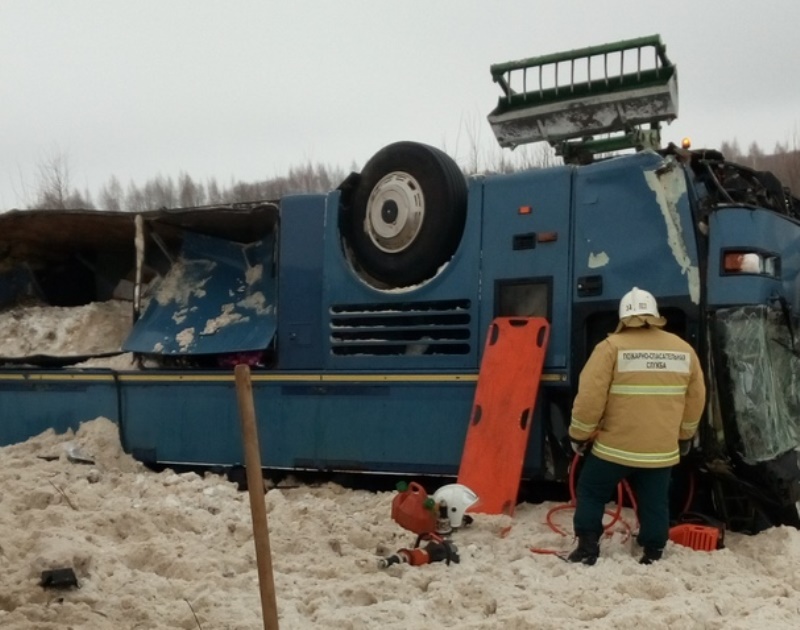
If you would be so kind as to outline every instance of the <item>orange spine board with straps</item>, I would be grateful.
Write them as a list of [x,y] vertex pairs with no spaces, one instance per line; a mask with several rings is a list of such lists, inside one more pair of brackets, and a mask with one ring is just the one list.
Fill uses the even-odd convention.
[[546,319],[537,317],[500,317],[493,320],[488,332],[457,481],[478,494],[479,500],[469,511],[489,514],[513,514],[516,503],[535,405],[546,353],[550,327]]

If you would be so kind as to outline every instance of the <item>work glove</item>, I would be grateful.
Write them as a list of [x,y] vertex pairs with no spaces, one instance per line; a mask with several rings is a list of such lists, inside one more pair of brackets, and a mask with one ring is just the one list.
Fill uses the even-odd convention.
[[572,449],[577,455],[582,456],[585,454],[589,446],[589,440],[577,440],[571,439],[570,441]]
[[679,445],[680,453],[681,457],[686,457],[691,450],[692,446],[692,439],[686,440],[679,440]]

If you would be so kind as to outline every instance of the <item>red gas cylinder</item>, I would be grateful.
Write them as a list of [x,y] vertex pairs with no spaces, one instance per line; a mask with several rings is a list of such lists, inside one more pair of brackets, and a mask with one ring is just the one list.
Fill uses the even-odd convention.
[[391,518],[403,528],[420,535],[435,532],[436,525],[435,503],[422,486],[412,481],[406,489],[399,492],[392,501]]

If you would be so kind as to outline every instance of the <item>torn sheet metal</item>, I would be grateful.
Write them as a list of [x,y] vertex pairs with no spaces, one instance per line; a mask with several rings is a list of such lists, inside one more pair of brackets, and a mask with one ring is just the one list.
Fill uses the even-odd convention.
[[700,279],[698,266],[694,264],[683,233],[678,207],[679,201],[687,195],[685,175],[672,158],[665,161],[665,167],[655,171],[646,171],[644,175],[648,186],[654,193],[665,223],[668,244],[671,252],[682,273],[687,278],[687,287],[692,303],[699,304],[700,298]]
[[202,355],[263,350],[269,345],[276,331],[275,299],[276,295],[275,279],[272,273],[274,242],[272,237],[246,245],[235,242],[186,232],[180,256],[167,274],[152,290],[150,300],[141,317],[136,323],[124,345],[124,350],[145,354],[180,355]]

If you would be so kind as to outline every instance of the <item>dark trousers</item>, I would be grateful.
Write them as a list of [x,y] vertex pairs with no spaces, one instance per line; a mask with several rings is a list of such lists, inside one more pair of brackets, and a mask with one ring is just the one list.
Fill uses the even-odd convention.
[[588,534],[602,535],[603,531],[602,521],[606,504],[616,495],[615,488],[624,479],[628,480],[637,503],[637,512],[640,528],[637,541],[643,548],[664,549],[669,536],[669,487],[671,476],[671,468],[638,468],[605,461],[589,453],[582,458],[576,492],[576,508],[573,521],[575,533],[578,537]]

